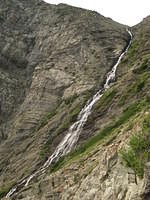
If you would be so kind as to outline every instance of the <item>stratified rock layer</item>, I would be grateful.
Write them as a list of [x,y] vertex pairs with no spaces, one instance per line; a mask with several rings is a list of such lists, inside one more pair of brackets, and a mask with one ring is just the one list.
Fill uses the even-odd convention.
[[[127,44],[129,37],[126,31],[126,27],[100,15],[98,13],[62,4],[56,6],[47,4],[39,0],[2,0],[0,6],[0,20],[1,24],[0,29],[0,93],[0,150],[0,188],[8,188],[17,181],[26,176],[39,167],[55,148],[77,116],[82,107],[91,95],[98,89],[102,87],[106,74],[111,68]],[[89,129],[85,137],[79,139],[82,142],[95,132]]]
[[[121,149],[124,148],[128,149],[131,135],[141,134],[143,130],[143,125],[145,118],[150,116],[150,94],[149,90],[150,84],[150,51],[149,47],[150,29],[150,17],[145,19],[138,25],[132,28],[132,30],[134,37],[130,48],[127,55],[123,59],[121,64],[118,69],[116,82],[97,103],[80,137],[79,144],[84,142],[87,144],[82,148],[76,151],[76,153],[66,156],[62,163],[58,163],[53,170],[53,174],[49,172],[38,177],[30,183],[29,187],[21,190],[18,194],[14,196],[14,199],[22,199],[26,200],[30,199],[35,200],[64,200],[68,199],[77,200],[81,199],[86,200],[150,200],[150,175],[149,171],[150,161],[149,157],[144,167],[144,174],[143,178],[139,178],[133,169],[126,166],[121,156]],[[89,136],[96,134],[99,136],[95,139],[86,141]]]

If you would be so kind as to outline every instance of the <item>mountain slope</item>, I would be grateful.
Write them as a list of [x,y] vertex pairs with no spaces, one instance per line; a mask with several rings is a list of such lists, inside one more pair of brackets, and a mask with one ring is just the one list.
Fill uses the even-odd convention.
[[[0,16],[1,23],[0,32],[1,36],[0,43],[1,50],[0,59],[0,78],[1,82],[0,89],[0,135],[1,139],[0,150],[0,193],[2,197],[18,180],[29,175],[41,165],[54,150],[66,133],[70,125],[75,121],[78,114],[87,100],[103,85],[106,74],[111,68],[129,41],[129,36],[126,31],[126,27],[102,16],[97,13],[61,4],[57,6],[53,5],[49,5],[39,0],[35,0],[27,1],[6,0],[1,2],[0,9]],[[89,137],[94,134],[98,127],[93,131],[93,125],[87,132],[85,137],[80,138],[79,143],[84,142]]]
[[[150,193],[149,187],[150,183],[149,164],[149,154],[150,100],[149,86],[150,82],[150,75],[149,71],[150,61],[149,41],[150,25],[149,27],[150,16],[132,29],[134,37],[130,48],[127,55],[124,58],[117,71],[117,80],[114,84],[99,101],[95,106],[94,110],[89,118],[87,123],[81,135],[80,144],[81,144],[88,134],[96,134],[96,136],[90,139],[73,153],[61,160],[50,169],[49,173],[40,176],[30,184],[27,188],[20,191],[18,195],[13,198],[18,199],[91,199],[134,200],[148,200]],[[137,150],[136,155],[126,162],[121,153],[123,149],[130,149],[133,148]],[[141,149],[138,149],[138,142],[140,146],[148,144],[148,148],[144,153]],[[136,157],[140,162],[133,162]],[[142,157],[145,152],[148,157]],[[144,140],[140,140],[144,135]],[[139,165],[141,161],[143,164]]]

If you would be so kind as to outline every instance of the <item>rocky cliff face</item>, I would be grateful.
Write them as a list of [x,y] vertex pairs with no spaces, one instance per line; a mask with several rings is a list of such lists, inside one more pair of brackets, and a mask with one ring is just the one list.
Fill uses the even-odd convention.
[[[6,0],[1,2],[0,9],[0,19],[1,23],[0,32],[0,84],[0,191],[0,197],[4,196],[17,181],[29,175],[40,166],[54,150],[66,133],[69,127],[76,119],[78,114],[87,100],[103,85],[106,75],[128,43],[129,37],[126,31],[126,27],[117,23],[94,12],[61,4],[57,6],[47,4],[39,0]],[[149,191],[148,187],[149,179],[148,164],[146,165],[144,179],[139,179],[134,170],[125,166],[120,155],[120,149],[126,147],[132,134],[142,131],[142,120],[149,115],[149,41],[149,17],[133,29],[134,39],[128,54],[124,59],[117,72],[117,82],[106,93],[96,105],[79,139],[79,146],[76,152],[64,158],[58,163],[50,168],[50,172],[38,177],[32,183],[10,199],[36,199],[102,199],[123,200],[148,198]],[[127,110],[132,110],[128,114]]]

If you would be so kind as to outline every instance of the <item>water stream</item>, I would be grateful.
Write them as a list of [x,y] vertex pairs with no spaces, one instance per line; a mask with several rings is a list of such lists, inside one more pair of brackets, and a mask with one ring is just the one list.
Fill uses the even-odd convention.
[[95,94],[91,100],[87,102],[87,103],[81,111],[78,116],[77,120],[69,129],[67,134],[56,148],[54,152],[48,159],[41,168],[29,176],[30,177],[25,178],[19,182],[17,184],[14,188],[12,188],[6,196],[6,198],[10,197],[11,196],[25,186],[29,186],[28,185],[33,178],[45,172],[46,170],[51,164],[53,161],[53,163],[58,161],[60,157],[64,156],[65,155],[71,151],[75,146],[78,140],[83,127],[85,124],[87,120],[89,115],[90,115],[94,104],[102,97],[104,93],[111,85],[111,83],[115,81],[116,76],[116,72],[117,68],[121,61],[121,60],[123,57],[127,52],[131,44],[132,40],[132,34],[127,28],[127,31],[130,36],[130,40],[127,47],[125,49],[119,57],[119,58],[116,63],[113,67],[110,72],[108,72],[105,83],[103,89],[100,90]]

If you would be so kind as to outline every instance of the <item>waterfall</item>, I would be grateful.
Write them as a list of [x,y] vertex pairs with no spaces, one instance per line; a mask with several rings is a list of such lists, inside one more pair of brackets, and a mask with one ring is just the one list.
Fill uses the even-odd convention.
[[116,63],[113,67],[110,72],[108,72],[105,83],[103,89],[98,91],[93,97],[90,101],[87,102],[87,103],[81,111],[78,116],[77,120],[69,129],[67,134],[56,148],[54,152],[48,159],[41,168],[32,174],[28,177],[19,182],[14,188],[12,188],[6,196],[6,198],[10,197],[13,194],[19,190],[19,188],[21,188],[25,186],[28,186],[29,182],[35,177],[45,172],[46,169],[50,166],[52,162],[57,162],[59,159],[60,158],[70,152],[76,144],[78,140],[83,127],[85,124],[88,118],[88,117],[91,113],[92,109],[94,105],[103,95],[106,90],[110,87],[111,83],[115,81],[116,76],[116,72],[117,68],[121,61],[121,60],[123,57],[127,52],[131,44],[132,40],[132,34],[128,29],[126,30],[130,36],[130,40],[127,47],[125,49],[119,57],[119,58]]

